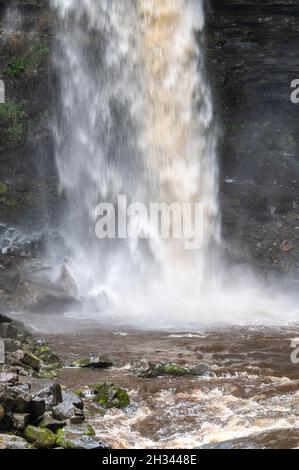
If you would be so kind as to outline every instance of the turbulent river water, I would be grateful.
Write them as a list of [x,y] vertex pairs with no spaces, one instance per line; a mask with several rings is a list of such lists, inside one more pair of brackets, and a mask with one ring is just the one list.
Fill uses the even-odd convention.
[[[102,416],[91,408],[89,414],[98,436],[116,448],[194,448],[199,447],[242,448],[290,448],[299,447],[299,382],[298,365],[291,362],[291,340],[299,336],[299,329],[288,327],[277,329],[248,327],[200,331],[192,333],[137,331],[127,329],[103,330],[95,329],[78,330],[78,334],[66,335],[53,332],[45,337],[64,359],[69,360],[86,355],[86,349],[95,354],[102,353],[112,355],[117,361],[117,366],[107,371],[94,370],[66,369],[60,373],[60,378],[66,385],[76,387],[102,381],[111,381],[128,389],[132,403],[127,411],[111,410]],[[131,377],[127,366],[130,361],[144,359],[193,365],[206,364],[209,372],[205,377],[165,377],[149,379]]]

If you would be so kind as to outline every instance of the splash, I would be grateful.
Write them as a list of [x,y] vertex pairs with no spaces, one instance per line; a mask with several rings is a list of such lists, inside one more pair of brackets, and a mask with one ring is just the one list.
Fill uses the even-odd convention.
[[[233,268],[226,272],[218,253],[221,244],[220,215],[218,201],[218,171],[216,153],[217,140],[214,122],[211,92],[205,73],[204,17],[203,0],[101,0],[52,0],[58,19],[57,42],[55,62],[60,78],[60,106],[55,128],[57,161],[61,190],[66,195],[66,205],[62,226],[68,258],[67,268],[76,285],[77,295],[85,304],[77,315],[93,316],[104,321],[114,318],[118,321],[156,325],[201,322],[246,322],[254,310],[257,319],[267,322],[280,319],[282,309],[288,309],[292,321],[297,315],[287,296],[279,302],[248,276]],[[148,239],[117,239],[97,240],[94,230],[96,222],[95,209],[100,202],[116,203],[119,195],[126,195],[129,202],[147,205],[151,203],[201,203],[204,211],[203,247],[195,252],[187,253],[180,240]],[[157,232],[157,226],[148,226],[140,216],[135,224],[140,233]]]

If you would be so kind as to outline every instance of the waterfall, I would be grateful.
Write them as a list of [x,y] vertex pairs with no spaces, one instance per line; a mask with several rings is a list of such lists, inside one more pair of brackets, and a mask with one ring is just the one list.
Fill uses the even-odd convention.
[[[70,314],[102,321],[152,326],[204,323],[246,323],[253,321],[272,324],[283,321],[280,313],[287,310],[289,320],[298,318],[298,310],[290,294],[256,281],[256,277],[242,266],[229,266],[223,261],[218,200],[218,173],[216,153],[217,143],[210,86],[205,73],[204,0],[50,0],[58,18],[54,56],[60,91],[54,128],[57,165],[61,191],[67,204],[61,215],[61,227],[65,243],[62,278],[71,277],[67,283],[83,307]],[[172,236],[164,237],[160,215],[148,218],[142,209],[153,206],[172,208],[188,207],[186,219],[181,214],[164,219],[164,226]],[[202,210],[201,225],[184,233],[184,238],[175,236],[175,227],[184,220],[190,229],[196,217],[198,204]],[[200,246],[190,251],[186,246],[200,231],[202,240]],[[136,236],[128,237],[116,223],[124,220]],[[98,222],[104,228],[103,219],[108,227],[114,221],[104,237],[98,237]],[[103,204],[114,211],[102,210]]]
[[[58,116],[55,129],[57,162],[61,189],[67,198],[67,207],[63,222],[63,231],[69,255],[70,270],[76,282],[79,296],[84,297],[102,292],[102,288],[117,292],[129,284],[132,291],[142,289],[141,280],[148,285],[153,277],[171,285],[175,282],[182,284],[191,268],[195,270],[197,288],[201,289],[211,263],[209,247],[220,242],[220,229],[217,188],[216,138],[213,129],[213,109],[210,89],[205,77],[203,35],[204,17],[203,0],[121,0],[52,0],[58,16],[57,40],[55,62],[59,74],[61,91]],[[158,239],[120,240],[97,240],[94,233],[96,205],[107,200],[115,205],[120,194],[125,195],[129,202],[148,204],[153,202],[170,204],[201,203],[204,211],[203,232],[203,247],[195,252],[187,253],[178,241]],[[157,227],[144,227],[144,221],[139,220],[139,230],[156,231]]]

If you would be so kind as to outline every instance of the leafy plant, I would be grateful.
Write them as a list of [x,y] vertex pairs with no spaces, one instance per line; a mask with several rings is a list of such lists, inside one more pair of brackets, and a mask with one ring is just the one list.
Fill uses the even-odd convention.
[[28,63],[27,59],[23,58],[16,58],[8,64],[4,71],[4,74],[11,77],[18,77],[22,75],[25,71]]
[[9,62],[4,70],[4,75],[11,77],[19,77],[24,74],[27,68],[34,67],[38,67],[42,59],[49,54],[49,48],[43,44],[39,43],[32,46],[30,50],[29,54],[22,57],[18,57]]

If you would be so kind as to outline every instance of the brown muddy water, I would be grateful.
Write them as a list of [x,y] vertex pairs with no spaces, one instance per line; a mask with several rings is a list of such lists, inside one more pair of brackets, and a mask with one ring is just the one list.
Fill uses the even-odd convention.
[[[299,337],[299,327],[272,329],[261,327],[235,327],[193,332],[141,331],[122,328],[103,328],[93,324],[84,328],[79,324],[74,324],[61,333],[59,323],[51,318],[52,332],[46,334],[38,332],[66,362],[91,355],[106,354],[116,359],[116,366],[107,370],[63,369],[59,374],[59,381],[67,387],[85,387],[96,382],[109,381],[127,389],[133,404],[126,410],[109,410],[104,415],[90,405],[88,409],[88,417],[93,425],[99,438],[111,444],[113,448],[191,448],[205,447],[238,448],[299,448],[299,365],[291,362],[291,341]],[[130,375],[128,363],[141,359],[171,362],[183,365],[208,364],[210,372],[207,377],[164,377],[153,379],[136,378]],[[48,331],[47,326],[43,329],[36,319],[34,327],[40,331]]]

